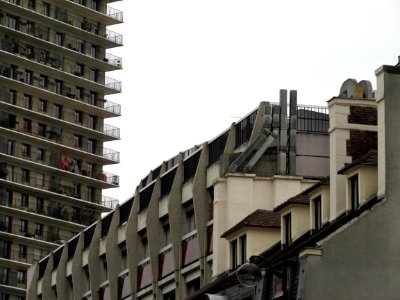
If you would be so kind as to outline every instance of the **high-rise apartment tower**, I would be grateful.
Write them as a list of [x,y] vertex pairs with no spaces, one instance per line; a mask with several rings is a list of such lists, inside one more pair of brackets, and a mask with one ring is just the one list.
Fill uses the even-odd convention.
[[39,260],[98,218],[102,212],[108,212],[118,200],[101,195],[103,189],[118,187],[120,177],[103,171],[104,166],[119,163],[119,152],[104,147],[104,143],[119,139],[119,128],[105,124],[105,119],[120,116],[120,105],[106,100],[105,96],[121,92],[121,82],[105,76],[106,72],[121,69],[122,63],[121,58],[108,53],[106,49],[122,46],[122,35],[109,30],[107,26],[123,23],[123,13],[107,5],[114,0],[0,0],[0,293],[1,299],[25,299],[26,287],[26,271],[33,262]]

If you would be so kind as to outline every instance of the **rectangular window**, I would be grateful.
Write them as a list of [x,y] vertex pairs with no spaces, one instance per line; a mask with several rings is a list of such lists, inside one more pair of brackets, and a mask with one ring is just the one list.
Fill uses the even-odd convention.
[[38,148],[37,151],[37,160],[44,161],[45,155],[45,150],[40,148]]
[[31,133],[32,131],[32,121],[29,119],[25,119],[24,117],[23,122],[23,130],[26,132]]
[[77,51],[81,53],[84,53],[85,49],[85,45],[83,41],[77,41],[76,43],[77,47]]
[[25,75],[24,79],[25,83],[29,84],[33,84],[33,72],[29,70],[25,70]]
[[242,235],[239,239],[240,245],[240,255],[241,261],[240,259],[240,264],[244,264],[247,260],[247,244],[246,235]]
[[231,260],[231,269],[233,270],[237,268],[237,240],[233,240],[230,244]]
[[56,91],[56,94],[62,94],[63,90],[63,82],[59,80],[55,80],[56,89],[55,93]]
[[74,146],[77,147],[82,147],[82,136],[78,135],[74,135]]
[[292,229],[291,214],[289,213],[283,217],[284,219],[284,232],[285,242],[284,240],[285,245],[287,245],[291,244],[292,240]]
[[47,102],[46,100],[40,99],[38,105],[38,110],[41,112],[46,112],[47,110]]
[[30,35],[34,34],[35,23],[31,21],[27,21],[26,29],[28,34],[32,34]]
[[75,94],[76,99],[82,100],[83,94],[84,94],[83,90],[84,89],[80,87],[76,87]]
[[26,258],[27,256],[27,246],[25,245],[20,244],[19,247],[19,257],[22,258]]
[[42,250],[37,248],[34,248],[33,251],[33,257],[34,261],[39,261],[42,257]]
[[74,197],[80,198],[81,196],[81,184],[77,183],[74,183],[73,185],[74,193]]
[[187,228],[187,233],[194,231],[196,228],[195,221],[195,217],[194,210],[192,209],[186,212]]
[[27,231],[27,227],[28,221],[23,219],[20,219],[20,232],[26,233]]
[[56,32],[55,39],[55,43],[58,45],[63,46],[64,42],[64,34],[59,32]]
[[22,155],[27,158],[30,158],[31,154],[31,146],[27,144],[23,143],[25,144],[22,144]]
[[15,151],[15,141],[11,140],[8,140],[7,143],[7,154],[10,155],[14,155]]
[[54,104],[53,109],[53,117],[58,118],[56,119],[61,119],[62,117],[62,106],[60,105]]
[[13,29],[17,29],[17,18],[13,16],[9,15],[6,15],[6,23],[5,21],[6,26]]
[[41,74],[40,77],[39,82],[39,86],[43,88],[47,88],[48,86],[48,76]]
[[29,45],[26,45],[25,50],[26,57],[29,59],[33,59],[34,57],[34,50],[33,46]]
[[44,185],[44,176],[46,176],[42,173],[37,173],[36,176],[36,187],[43,187]]
[[95,45],[91,45],[90,53],[92,57],[97,58],[98,58],[98,46]]
[[42,14],[46,16],[50,16],[50,4],[45,2],[43,2],[42,10]]
[[37,235],[41,236],[43,232],[43,224],[39,223],[36,223],[35,226],[35,235]]
[[95,153],[95,140],[89,139],[88,140],[88,152],[91,153]]
[[83,119],[83,113],[84,112],[80,111],[75,110],[75,115],[74,113],[75,118],[75,122],[78,123],[82,123]]
[[95,129],[96,125],[96,118],[97,120],[96,116],[90,115],[89,114],[88,123],[88,127],[91,129]]
[[29,182],[30,180],[30,171],[27,169],[22,169],[22,181],[25,182]]
[[38,135],[44,137],[46,137],[47,127],[47,125],[45,124],[39,123],[38,126]]
[[319,229],[321,229],[322,225],[322,209],[321,200],[321,196],[319,196],[313,200],[314,208],[314,228],[318,230]]
[[32,109],[32,96],[30,95],[26,95],[25,93],[24,98],[24,105],[25,109],[33,110]]
[[27,194],[21,194],[21,207],[28,207],[29,203],[29,195]]
[[75,70],[74,74],[78,76],[83,76],[84,74],[84,65],[81,63],[76,63]]
[[17,271],[17,282],[20,283],[25,283],[26,281],[26,271]]
[[354,175],[349,179],[350,191],[351,210],[354,211],[358,209],[359,205],[359,192],[358,179],[358,175]]
[[36,0],[28,0],[28,8],[31,9],[35,9],[36,7]]
[[88,163],[87,166],[87,176],[92,177],[94,176],[94,164],[90,163]]
[[44,199],[42,198],[37,197],[36,200],[36,208],[37,212],[45,211],[44,210]]
[[8,94],[6,94],[6,102],[11,104],[15,105],[16,101],[16,97],[17,93],[16,90],[11,90],[11,88]]
[[97,82],[98,73],[97,69],[90,69],[89,78],[89,80],[96,82]]
[[90,202],[95,202],[95,188],[93,187],[88,187],[88,199],[86,199]]
[[97,101],[98,97],[97,93],[93,92],[90,92],[89,104],[92,105],[96,106],[97,105]]

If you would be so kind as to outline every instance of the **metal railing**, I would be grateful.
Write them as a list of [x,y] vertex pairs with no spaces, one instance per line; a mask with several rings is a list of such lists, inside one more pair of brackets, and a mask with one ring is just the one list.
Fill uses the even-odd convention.
[[18,277],[18,276],[17,272],[9,272],[6,274],[0,274],[0,284],[11,286],[19,288],[26,289],[26,276],[25,276],[22,278]]
[[327,107],[309,106],[297,106],[297,130],[303,132],[327,133],[329,129],[329,111]]
[[76,3],[85,7],[92,10],[105,14],[117,20],[122,22],[123,20],[123,12],[120,11],[105,4],[99,4],[95,1],[90,1],[92,0],[87,1],[85,5],[80,4],[78,1],[74,0],[68,0],[75,3]]
[[[84,123],[83,117],[81,120],[78,120],[75,113],[61,110],[61,111],[56,113],[54,110],[45,110],[47,111],[40,110],[38,105],[33,106],[32,99],[27,98],[23,96],[13,97],[8,92],[6,97],[0,97],[0,101],[8,103],[19,107],[25,109],[37,112],[48,117],[58,119],[67,122],[71,124],[82,126],[88,129],[111,136],[116,138],[120,138],[120,129],[117,127],[99,122],[95,119],[91,120],[90,121],[88,117]],[[107,155],[110,154],[112,150],[107,149]],[[111,157],[115,158],[115,150]],[[49,122],[53,122],[50,119]]]
[[[113,42],[119,45],[122,45],[122,35],[108,30],[103,26],[99,27],[97,24],[86,21],[80,16],[71,13],[60,7],[51,7],[48,9],[43,6],[40,12],[36,11],[34,8],[29,6],[27,1],[19,1],[19,4],[14,4],[16,5],[29,10],[36,14],[44,16],[54,20],[60,21],[67,24],[79,29],[85,30],[95,35]],[[119,21],[123,21],[123,13],[116,9],[105,6],[98,6],[95,10],[93,5],[87,8],[101,13],[107,15],[112,18]],[[18,23],[21,24],[21,21]]]

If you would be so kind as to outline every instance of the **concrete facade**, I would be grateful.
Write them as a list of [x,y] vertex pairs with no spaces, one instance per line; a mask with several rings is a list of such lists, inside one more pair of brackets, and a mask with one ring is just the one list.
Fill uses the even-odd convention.
[[[68,295],[75,298],[92,299],[185,299],[220,275],[234,270],[237,266],[231,266],[229,259],[229,241],[220,236],[258,208],[271,211],[276,205],[310,187],[322,176],[328,176],[328,170],[321,158],[328,160],[327,143],[327,110],[319,107],[325,114],[325,119],[320,120],[326,129],[319,131],[304,126],[296,133],[313,136],[310,141],[326,141],[323,145],[316,143],[314,149],[322,147],[314,163],[316,176],[312,177],[290,174],[289,160],[280,158],[277,145],[283,141],[271,136],[272,132],[279,130],[280,106],[263,101],[259,107],[212,140],[191,148],[164,162],[148,174],[138,185],[134,197],[119,205],[110,213],[72,239],[57,251],[62,251],[61,259],[53,252],[56,262],[54,266],[49,266],[49,256],[30,269],[30,275],[33,279],[28,291],[29,299],[48,299],[52,294],[48,291],[64,292],[69,287]],[[241,232],[240,236],[246,235],[246,258],[279,241],[280,229],[256,228],[250,227]],[[317,123],[312,112],[315,108],[301,107],[302,111],[309,109],[311,113],[306,117]],[[53,272],[55,280],[50,282],[43,279]],[[278,162],[284,167],[277,176]],[[293,102],[294,108],[294,117],[297,113],[297,103]],[[297,149],[292,137],[292,150]],[[58,267],[60,263],[66,264],[66,268]],[[312,160],[312,154],[307,158]]]
[[[121,82],[106,76],[107,72],[122,69],[122,59],[109,53],[107,49],[122,46],[122,35],[109,30],[108,26],[123,23],[123,13],[107,5],[111,1],[101,0],[82,1],[34,0],[19,0],[12,1],[0,0],[0,299],[25,299],[26,287],[28,281],[27,270],[33,263],[42,259],[100,217],[102,213],[111,211],[119,201],[103,194],[103,190],[119,187],[119,176],[105,172],[104,166],[116,164],[120,161],[119,152],[102,146],[107,142],[120,139],[120,128],[107,124],[107,119],[120,116],[121,106],[106,99],[108,95],[121,93]],[[56,282],[56,274],[46,273],[46,280]],[[60,284],[58,294],[63,295],[69,286]],[[51,300],[55,297],[54,290],[44,287]],[[66,260],[64,252],[58,259]]]

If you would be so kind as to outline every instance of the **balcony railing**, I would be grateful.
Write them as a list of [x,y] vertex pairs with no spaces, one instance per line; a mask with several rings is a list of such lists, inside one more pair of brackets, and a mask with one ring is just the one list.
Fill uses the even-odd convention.
[[103,196],[102,205],[109,208],[114,209],[115,209],[116,205],[119,203],[118,199],[113,198],[105,196]]
[[0,284],[5,285],[11,286],[23,289],[26,289],[26,276],[25,276],[22,278],[18,277],[18,276],[17,272],[8,272],[8,274],[0,274]]
[[[84,21],[82,21],[82,18],[67,11],[61,7],[56,7],[46,10],[42,9],[40,15],[59,21],[63,22],[72,26],[79,29],[82,29],[102,38],[106,39],[115,43],[122,46],[122,35],[108,30],[104,26],[100,28],[97,24]],[[113,8],[109,8],[105,6],[94,9],[91,5],[92,10],[98,11],[118,21],[122,21],[123,17],[123,13],[118,10]],[[31,10],[34,14],[40,14],[34,11],[32,10],[33,8],[28,6],[28,2],[20,1],[19,2],[18,6]],[[99,11],[99,9],[103,9],[103,12]]]
[[11,170],[8,175],[6,175],[4,179],[8,181],[39,189],[44,191],[48,191],[67,196],[94,203],[101,203],[104,201],[109,201],[108,197],[106,197],[97,192],[96,191],[93,195],[91,190],[88,189],[81,185],[81,190],[79,194],[75,194],[73,187],[67,184],[60,184],[52,180],[43,179],[43,177],[31,175],[27,178],[20,173],[15,171],[11,172]]
[[[55,129],[50,129],[43,132],[43,127],[25,128],[27,127],[22,126],[18,123],[13,124],[5,122],[0,122],[0,127],[3,127],[34,136],[34,137],[46,140],[64,145],[68,147],[78,148],[83,151],[88,152],[86,153],[97,155],[116,162],[119,162],[120,158],[119,152],[106,148],[87,149],[92,151],[86,151],[80,147],[78,147],[71,143],[71,139],[67,139],[68,143],[63,143],[63,135],[60,131],[60,135],[53,130]],[[88,174],[83,174],[83,171],[82,174],[88,176]],[[42,159],[37,159],[38,161]]]
[[44,256],[45,255],[39,255],[35,253],[31,252],[26,252],[28,251],[22,252],[10,249],[5,247],[0,247],[0,258],[2,258],[25,263],[30,263],[33,261],[37,261],[41,260]]
[[0,231],[10,233],[28,238],[32,238],[38,240],[61,244],[70,239],[73,235],[60,234],[59,232],[55,231],[48,231],[44,230],[38,231],[37,228],[29,226],[22,229],[18,224],[12,224],[11,226],[3,221],[0,221]]
[[68,0],[70,1],[81,5],[84,6],[89,9],[105,14],[117,20],[122,22],[123,20],[123,12],[104,4],[99,4],[98,2],[94,1],[87,1],[85,6],[81,4],[77,1],[73,0]]
[[[25,109],[37,112],[50,118],[55,118],[67,122],[71,124],[82,126],[94,131],[108,135],[114,137],[119,138],[120,134],[120,128],[99,122],[95,119],[90,121],[88,117],[85,123],[82,117],[82,120],[77,119],[76,114],[71,112],[66,112],[62,111],[57,113],[57,114],[53,111],[49,110],[43,111],[40,110],[38,105],[34,106],[32,104],[32,100],[27,100],[26,97],[21,96],[12,98],[12,96],[4,97],[0,97],[0,101],[8,103],[19,107]],[[49,123],[54,121],[49,119]],[[112,154],[110,157],[115,158]]]

